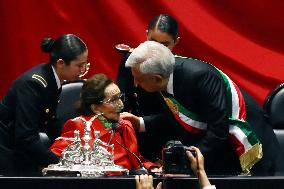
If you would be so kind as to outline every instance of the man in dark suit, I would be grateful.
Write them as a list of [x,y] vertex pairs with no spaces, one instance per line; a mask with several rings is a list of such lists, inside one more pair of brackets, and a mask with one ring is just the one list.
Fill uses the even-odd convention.
[[[160,96],[158,92],[147,92],[139,86],[135,87],[133,81],[133,77],[130,69],[125,67],[125,63],[133,49],[125,45],[116,46],[117,50],[125,52],[125,53],[120,63],[118,72],[117,77],[117,83],[121,91],[121,92],[125,94],[124,111],[130,112],[138,116],[144,116],[153,114],[160,113],[162,108],[160,104]],[[178,24],[174,17],[170,15],[166,14],[161,14],[154,17],[149,23],[148,27],[146,31],[146,39],[149,41],[155,41],[160,43],[164,45],[171,50],[179,43],[180,39],[178,29]],[[156,135],[152,133],[146,133],[136,132],[140,149],[141,154],[146,158],[152,161],[157,161],[157,158],[161,160],[161,154],[159,153],[167,139],[165,134],[165,138],[157,133]],[[154,139],[158,137],[160,138],[160,142],[158,142]]]
[[[250,115],[247,116],[245,100],[240,90],[230,78],[215,67],[202,61],[190,59],[182,59],[175,61],[174,57],[170,50],[157,42],[147,41],[137,47],[131,54],[126,62],[126,66],[131,68],[135,84],[139,85],[148,92],[160,91],[163,98],[164,111],[163,114],[152,115],[141,118],[128,113],[123,113],[122,117],[131,121],[135,127],[141,131],[154,132],[164,135],[164,129],[167,133],[171,132],[171,138],[179,140],[185,145],[193,145],[198,146],[204,155],[208,174],[238,174],[241,172],[248,174],[253,166],[252,172],[256,174],[265,175],[273,174],[273,168],[279,147],[272,129],[266,124],[255,125],[253,121],[248,123],[246,120],[251,120]],[[262,130],[264,126],[267,132],[267,134],[257,137],[253,131]],[[264,149],[264,156],[262,159],[262,146]],[[255,132],[259,134],[262,132]]]
[[76,80],[85,70],[88,58],[88,51],[84,42],[76,36],[71,34],[67,34],[62,36],[56,40],[49,38],[45,38],[42,42],[41,47],[44,52],[50,53],[50,60],[48,63],[37,65],[21,75],[16,79],[0,103],[0,175],[21,176],[25,176],[38,175],[41,167],[58,162],[58,157],[49,150],[49,146],[44,144],[40,137],[40,133],[46,133],[52,142],[61,132],[56,125],[56,109],[61,89],[61,85],[64,80]]

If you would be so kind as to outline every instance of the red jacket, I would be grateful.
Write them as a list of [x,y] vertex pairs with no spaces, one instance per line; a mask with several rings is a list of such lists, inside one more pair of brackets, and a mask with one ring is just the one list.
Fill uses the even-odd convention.
[[[151,167],[157,167],[157,165],[145,159],[139,154],[136,136],[135,132],[130,122],[126,120],[120,120],[120,127],[116,129],[116,130],[109,144],[114,144],[114,163],[123,167],[129,170],[139,168],[140,166],[139,162],[135,156],[122,147],[118,142],[129,149],[129,150],[137,155],[148,170]],[[80,117],[73,119],[68,120],[65,124],[63,128],[61,136],[71,138],[69,137],[74,137],[74,131],[79,129],[81,141],[84,133],[84,124],[82,119],[88,120],[92,117],[80,116]],[[93,144],[94,138],[94,130],[100,131],[100,138],[102,141],[107,143],[109,141],[111,134],[110,129],[105,128],[105,126],[98,120],[100,119],[96,119],[92,122],[91,131],[90,133],[92,138],[89,142],[90,145]],[[61,157],[61,154],[68,144],[72,143],[72,141],[65,140],[61,138],[60,140],[56,140],[50,148],[52,152],[56,154],[57,156]]]

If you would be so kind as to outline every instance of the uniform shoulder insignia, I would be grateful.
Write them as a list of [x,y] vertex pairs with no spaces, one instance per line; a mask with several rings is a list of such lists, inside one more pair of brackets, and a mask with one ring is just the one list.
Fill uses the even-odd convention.
[[131,53],[134,49],[129,46],[125,44],[117,44],[116,46],[115,44],[115,49],[119,52],[130,52]]
[[46,88],[48,84],[45,79],[41,76],[36,74],[34,74],[33,73],[32,78],[38,81]]
[[191,59],[191,58],[179,55],[174,55],[175,58],[180,58],[187,59]]

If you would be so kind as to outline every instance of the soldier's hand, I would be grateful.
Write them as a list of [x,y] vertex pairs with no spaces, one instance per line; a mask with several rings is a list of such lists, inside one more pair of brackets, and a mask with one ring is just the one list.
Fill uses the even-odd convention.
[[128,120],[133,124],[131,125],[135,128],[133,129],[139,130],[140,128],[140,121],[139,117],[132,114],[128,112],[122,112],[121,114],[120,112],[120,117],[123,119]]

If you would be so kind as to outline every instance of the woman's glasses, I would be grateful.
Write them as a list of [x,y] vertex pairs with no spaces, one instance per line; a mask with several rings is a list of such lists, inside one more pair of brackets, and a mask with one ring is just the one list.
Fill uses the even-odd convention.
[[114,106],[119,105],[120,105],[121,102],[120,101],[124,102],[125,100],[125,94],[123,93],[119,95],[104,101],[101,101],[101,103],[110,104]]

